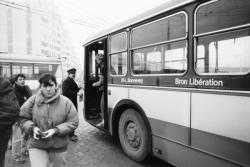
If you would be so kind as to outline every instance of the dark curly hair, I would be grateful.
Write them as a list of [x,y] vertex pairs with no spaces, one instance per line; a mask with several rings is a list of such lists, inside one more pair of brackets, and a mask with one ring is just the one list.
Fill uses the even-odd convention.
[[21,77],[25,79],[26,79],[26,76],[24,74],[20,73],[15,76],[15,81],[17,81],[19,77]]
[[57,84],[56,78],[53,74],[47,73],[46,73],[42,75],[39,80],[40,85],[44,84],[45,87],[50,86],[51,86],[50,81],[54,82],[56,86]]

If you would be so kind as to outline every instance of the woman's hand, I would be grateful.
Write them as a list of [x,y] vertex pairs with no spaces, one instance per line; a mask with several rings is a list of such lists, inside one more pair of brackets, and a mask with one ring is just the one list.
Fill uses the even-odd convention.
[[49,138],[53,136],[56,132],[56,130],[54,129],[50,129],[42,133],[44,134],[43,138]]
[[35,126],[33,128],[33,138],[37,140],[38,140],[42,137],[39,136],[41,136],[41,132],[39,128]]

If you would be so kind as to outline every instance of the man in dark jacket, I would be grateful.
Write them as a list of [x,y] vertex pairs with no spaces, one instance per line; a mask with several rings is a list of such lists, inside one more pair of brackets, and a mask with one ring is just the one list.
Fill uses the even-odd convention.
[[13,86],[14,87],[14,91],[17,97],[19,104],[20,108],[28,98],[32,96],[32,92],[28,85],[25,85],[25,80],[26,78],[24,74],[17,74],[15,78],[15,82]]
[[[67,79],[64,80],[62,84],[62,95],[63,95],[69,98],[73,103],[76,109],[77,109],[77,93],[78,93],[80,89],[74,80],[75,79],[76,69],[74,68],[72,68],[67,71],[68,72],[68,76]],[[73,141],[77,141],[78,140],[76,134],[75,136],[74,131],[69,135],[71,140]]]
[[[14,79],[16,79],[13,81],[15,81],[13,85],[14,91],[15,94],[18,100],[19,104],[20,108],[28,98],[32,96],[32,93],[30,88],[28,87],[30,86],[25,85],[25,81],[26,77],[25,75],[20,73],[21,74],[17,74]],[[22,156],[26,156],[28,155],[27,142],[29,136],[27,134],[23,133],[22,134],[21,151],[21,155],[18,155],[18,151],[16,149],[15,151],[16,147],[15,143],[13,143],[12,148],[15,152],[14,158],[13,161],[15,161],[17,163],[23,163],[25,162],[25,158]],[[15,124],[13,127],[13,135],[16,136],[15,134],[19,128],[19,126]]]
[[12,125],[17,121],[19,114],[19,107],[17,99],[13,91],[13,89],[11,83],[6,79],[0,76],[0,167],[4,167],[5,153],[7,149],[9,139],[10,139],[12,129]]

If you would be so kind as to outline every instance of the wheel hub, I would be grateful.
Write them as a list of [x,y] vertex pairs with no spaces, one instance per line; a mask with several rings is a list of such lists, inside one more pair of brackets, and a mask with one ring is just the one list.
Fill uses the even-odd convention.
[[131,122],[127,125],[126,129],[126,133],[125,131],[127,138],[128,143],[132,148],[136,149],[140,149],[139,148],[141,144],[141,139],[139,131],[136,125],[132,122]]

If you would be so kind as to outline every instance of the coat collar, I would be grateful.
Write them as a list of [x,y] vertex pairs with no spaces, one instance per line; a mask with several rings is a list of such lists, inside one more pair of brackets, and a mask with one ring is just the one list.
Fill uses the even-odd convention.
[[45,99],[44,94],[43,96],[42,90],[39,90],[36,96],[36,104],[39,106],[43,103],[47,104],[52,102],[59,98],[60,94],[60,91],[56,91],[56,94],[50,98],[49,99]]

